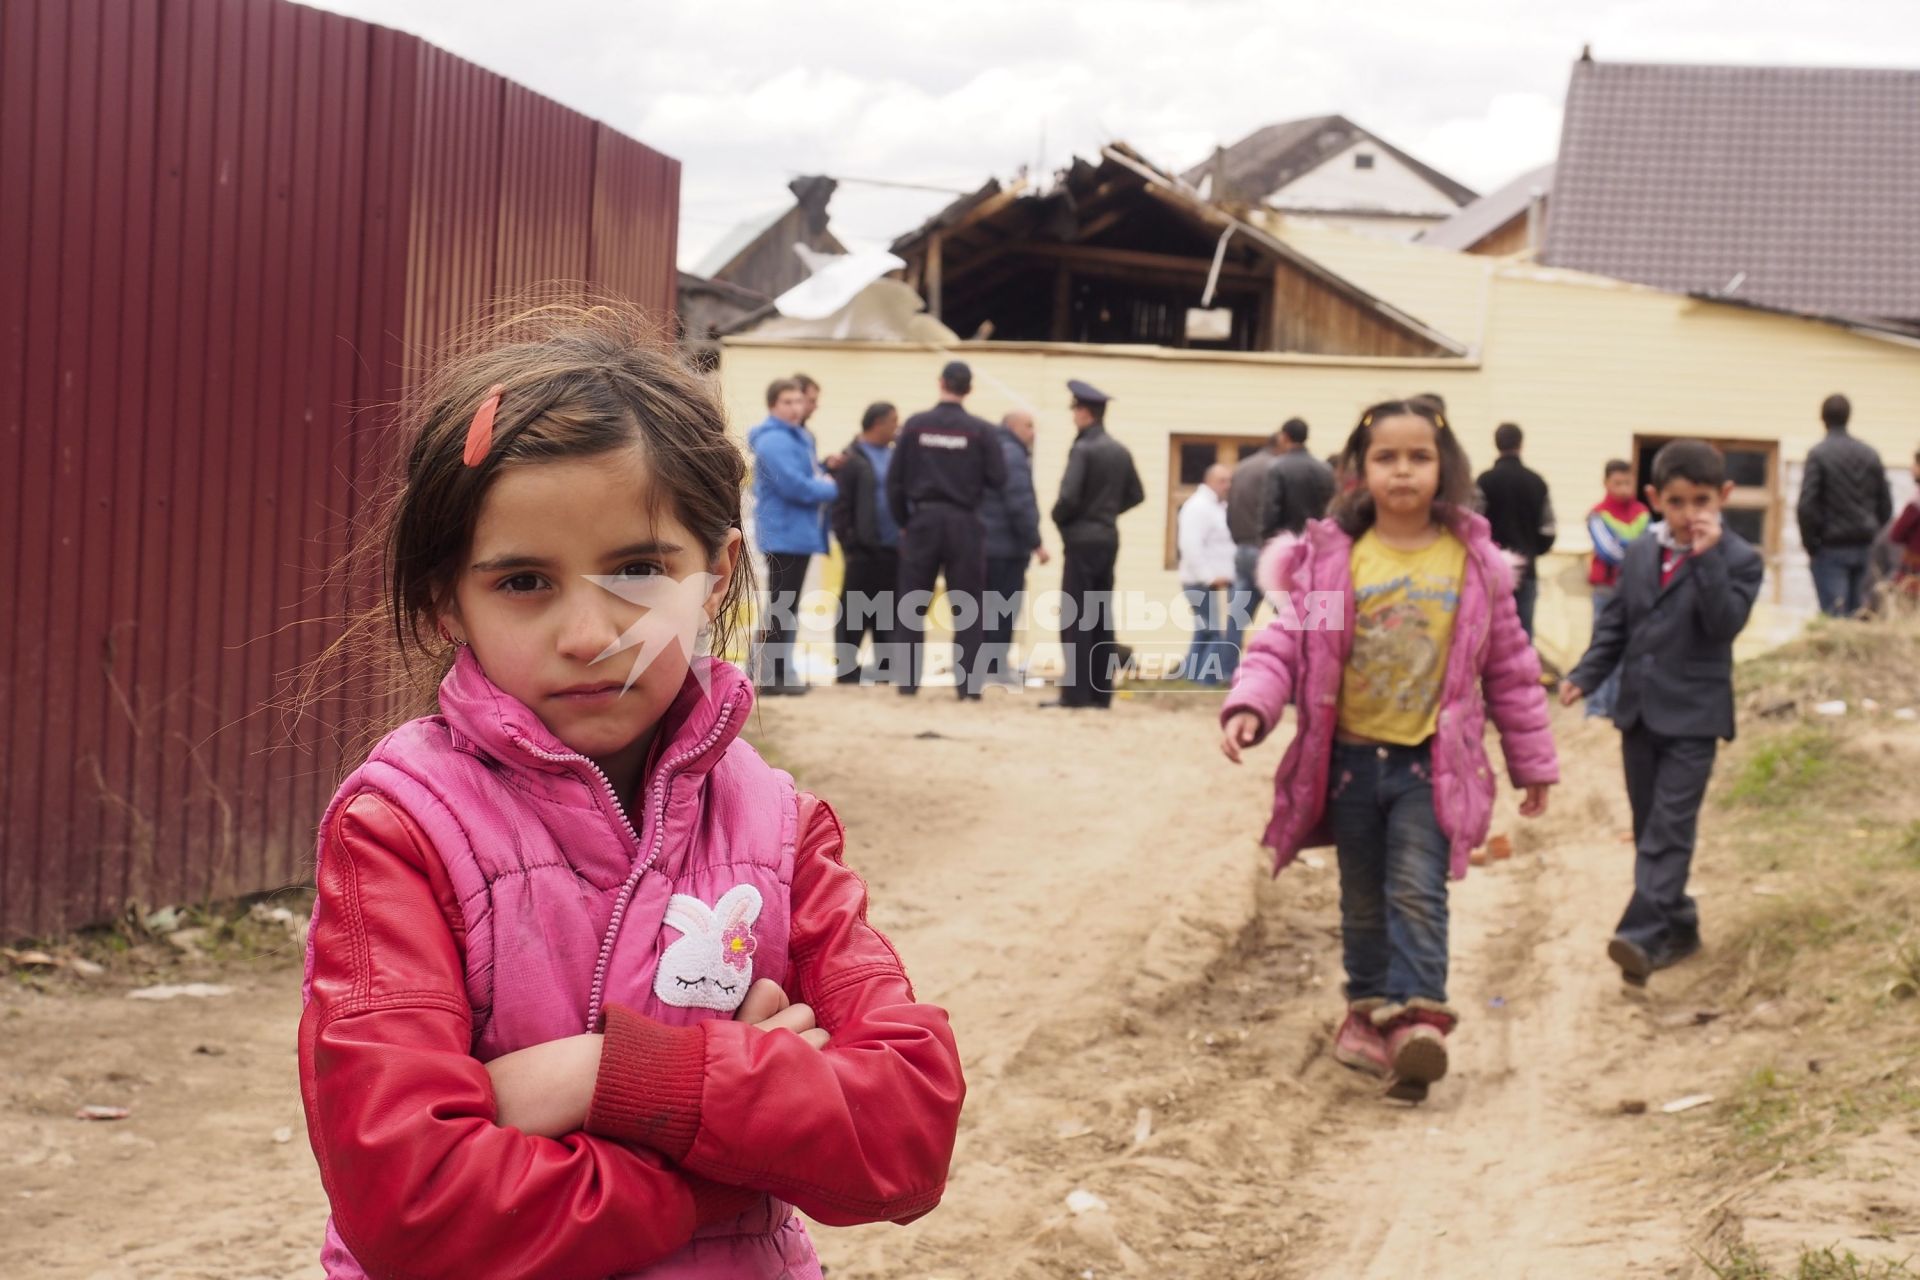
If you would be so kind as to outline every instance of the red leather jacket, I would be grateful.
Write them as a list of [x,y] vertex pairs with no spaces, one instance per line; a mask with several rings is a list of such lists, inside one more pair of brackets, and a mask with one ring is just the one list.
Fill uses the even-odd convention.
[[777,1196],[828,1225],[910,1220],[932,1209],[942,1195],[965,1085],[944,1011],[917,1003],[894,948],[866,922],[866,886],[842,863],[842,827],[826,804],[802,794],[792,889],[789,997],[809,1004],[833,1041],[827,1050],[721,1018],[678,1028],[616,1006],[611,1008],[588,1129],[555,1141],[496,1126],[490,1077],[470,1051],[472,1016],[465,989],[462,916],[446,873],[417,824],[377,794],[364,793],[341,807],[324,833],[310,1003],[300,1024],[299,1073],[309,1128],[337,1225],[373,1275],[602,1277],[643,1267],[680,1249],[699,1226],[738,1215],[762,1193]]

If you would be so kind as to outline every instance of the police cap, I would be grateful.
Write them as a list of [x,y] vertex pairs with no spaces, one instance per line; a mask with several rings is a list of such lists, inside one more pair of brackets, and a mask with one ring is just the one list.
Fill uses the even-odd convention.
[[1103,406],[1109,402],[1111,397],[1086,382],[1077,379],[1069,381],[1067,385],[1075,403],[1094,407]]

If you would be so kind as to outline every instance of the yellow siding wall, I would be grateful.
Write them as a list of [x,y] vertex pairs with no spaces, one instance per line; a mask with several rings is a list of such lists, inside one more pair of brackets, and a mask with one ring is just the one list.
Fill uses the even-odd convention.
[[[1113,347],[1025,347],[962,344],[959,351],[976,369],[972,411],[991,420],[1016,406],[1034,410],[1039,427],[1034,474],[1044,516],[1058,487],[1072,433],[1065,382],[1084,378],[1113,396],[1108,428],[1132,449],[1149,501],[1122,519],[1119,586],[1177,598],[1175,575],[1164,568],[1169,436],[1182,433],[1263,435],[1296,413],[1313,425],[1310,447],[1323,457],[1342,442],[1360,408],[1375,400],[1427,390],[1442,393],[1477,469],[1492,461],[1492,427],[1510,419],[1527,429],[1526,459],[1552,486],[1565,550],[1549,559],[1539,614],[1542,652],[1563,666],[1577,658],[1587,636],[1584,515],[1600,493],[1603,461],[1630,453],[1634,433],[1777,440],[1783,462],[1796,463],[1819,437],[1818,404],[1831,391],[1844,390],[1854,400],[1856,431],[1896,466],[1920,443],[1920,349],[1851,334],[1835,327],[1721,306],[1578,275],[1495,263],[1487,288],[1483,353],[1479,363],[1414,360],[1349,361],[1280,356],[1233,356]],[[823,400],[812,427],[826,453],[853,437],[861,409],[873,399],[893,400],[906,414],[931,405],[942,352],[871,344],[758,344],[747,338],[728,341],[720,369],[729,413],[742,432],[764,416],[763,388],[774,378],[802,369],[823,383]],[[1757,617],[1749,647],[1781,640],[1799,620],[1772,610]],[[1178,646],[1178,627],[1122,631],[1129,643]],[[1030,573],[1032,591],[1058,587],[1059,560]],[[1363,284],[1386,297],[1393,276],[1383,270]],[[1394,296],[1412,314],[1438,324],[1437,318]],[[1049,547],[1059,550],[1055,530],[1042,520]],[[1480,269],[1488,259],[1448,254]],[[1461,280],[1456,262],[1435,268]]]

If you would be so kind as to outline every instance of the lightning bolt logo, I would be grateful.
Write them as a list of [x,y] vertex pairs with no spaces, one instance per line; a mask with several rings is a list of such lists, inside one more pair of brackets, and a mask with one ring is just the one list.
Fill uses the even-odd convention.
[[597,664],[631,650],[634,656],[621,693],[630,690],[649,666],[663,654],[679,651],[704,693],[711,693],[709,668],[695,665],[701,632],[707,621],[704,605],[720,578],[704,571],[677,580],[662,574],[643,577],[585,575],[587,580],[643,610],[642,615],[592,661]]

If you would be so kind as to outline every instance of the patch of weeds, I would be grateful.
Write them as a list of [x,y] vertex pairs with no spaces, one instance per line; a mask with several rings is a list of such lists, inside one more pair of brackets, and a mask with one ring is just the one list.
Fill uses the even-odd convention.
[[1907,1260],[1860,1260],[1850,1250],[1837,1252],[1832,1247],[1816,1251],[1806,1250],[1801,1253],[1794,1280],[1893,1280],[1898,1277],[1911,1277],[1917,1274],[1909,1268]]
[[1701,1257],[1702,1262],[1718,1280],[1779,1280],[1779,1274],[1748,1246],[1741,1244],[1729,1249],[1717,1259]]
[[1785,1087],[1773,1067],[1767,1066],[1755,1070],[1743,1085],[1731,1111],[1730,1127],[1734,1138],[1747,1153],[1759,1158],[1772,1159],[1779,1157],[1787,1144],[1795,1117],[1795,1091]]
[[1920,1102],[1920,1093],[1908,1076],[1913,1061],[1909,1058],[1882,1064],[1879,1070],[1863,1065],[1849,1071],[1786,1073],[1768,1065],[1752,1072],[1731,1101],[1724,1133],[1730,1155],[1742,1163],[1758,1165],[1780,1162],[1818,1166],[1833,1158],[1832,1137],[1872,1133],[1889,1119],[1910,1114]]
[[1898,998],[1911,999],[1920,992],[1920,943],[1904,940],[1895,944],[1893,952],[1893,968],[1896,985],[1904,984],[1907,990]]
[[1920,865],[1920,819],[1908,823],[1896,842],[1894,848],[1896,855],[1916,865]]
[[1781,899],[1747,917],[1721,948],[1721,955],[1736,959],[1750,974],[1773,981],[1785,977],[1794,960],[1805,953],[1830,948],[1837,942],[1854,935],[1863,927],[1863,917],[1850,903],[1824,896]]
[[1748,757],[1733,780],[1729,797],[1734,803],[1766,807],[1790,805],[1827,781],[1835,769],[1838,744],[1832,732],[1813,726],[1799,726],[1784,734],[1764,741]]
[[1833,1248],[1803,1249],[1792,1271],[1777,1270],[1748,1246],[1741,1244],[1731,1248],[1718,1259],[1701,1259],[1718,1280],[1899,1280],[1920,1275],[1909,1267],[1908,1260],[1860,1259],[1849,1250],[1837,1251]]

